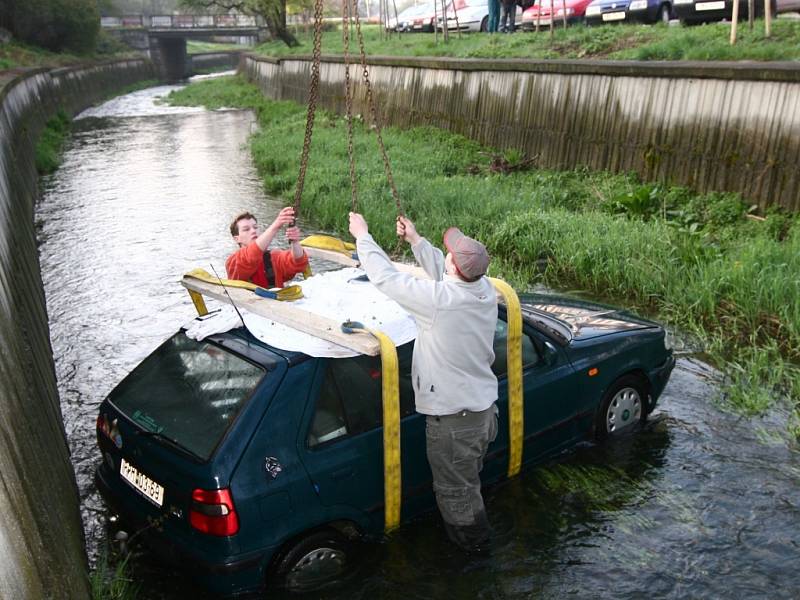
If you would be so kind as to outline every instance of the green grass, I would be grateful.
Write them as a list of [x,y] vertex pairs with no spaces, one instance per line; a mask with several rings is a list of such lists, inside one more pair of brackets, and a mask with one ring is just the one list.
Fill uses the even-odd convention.
[[[735,47],[729,44],[730,25],[719,23],[692,27],[622,24],[587,27],[580,25],[556,29],[552,42],[548,32],[519,32],[513,35],[464,34],[460,38],[453,33],[446,44],[440,34],[438,44],[434,40],[434,34],[423,33],[383,35],[376,26],[364,27],[366,54],[400,56],[439,56],[469,58],[596,59],[669,60],[722,60],[727,61],[750,60],[767,61],[800,59],[800,21],[778,19],[773,22],[772,37],[766,40],[763,35],[763,22],[757,21],[752,33],[746,25],[739,28],[739,39]],[[312,37],[299,32],[300,47],[290,48],[280,42],[270,42],[257,47],[254,51],[264,55],[281,56],[296,54],[310,54]],[[343,48],[340,30],[323,33],[322,52],[330,54],[342,54]],[[351,53],[357,52],[357,45],[351,41]]]
[[110,39],[105,35],[99,37],[97,52],[90,54],[82,55],[67,53],[56,53],[34,46],[15,41],[0,45],[0,70],[29,67],[53,67],[73,65],[98,60],[105,60],[113,58],[137,57],[142,55]]
[[49,174],[55,171],[60,166],[62,149],[71,126],[71,119],[63,110],[59,110],[53,117],[48,120],[37,142],[35,150],[35,161],[37,172],[41,175]]
[[91,600],[134,600],[138,595],[138,586],[130,576],[128,564],[129,555],[122,559],[117,559],[115,566],[110,564],[109,552],[105,551],[101,556],[95,569],[90,575]]
[[[430,127],[384,130],[384,139],[405,211],[436,244],[443,229],[454,224],[485,242],[493,257],[491,273],[525,290],[537,281],[558,289],[576,289],[655,316],[703,340],[706,353],[726,374],[725,403],[746,415],[758,414],[788,398],[795,413],[788,426],[799,432],[800,370],[800,218],[774,211],[759,221],[747,217],[749,207],[736,194],[696,194],[687,189],[641,183],[636,176],[604,172],[532,170],[499,175],[488,168],[494,152],[463,137]],[[254,86],[239,77],[202,81],[170,95],[170,103],[251,108],[257,112],[261,127],[250,143],[254,160],[268,193],[288,199],[293,196],[304,130],[305,107],[292,103],[267,101]],[[348,237],[346,215],[351,205],[345,121],[321,110],[318,114],[301,210],[318,227]],[[395,210],[373,134],[358,120],[355,137],[359,188],[359,210],[365,213],[376,241],[393,249]]]
[[235,44],[215,43],[191,40],[187,40],[187,53],[191,54],[208,53],[234,51],[246,51],[253,48],[250,46]]

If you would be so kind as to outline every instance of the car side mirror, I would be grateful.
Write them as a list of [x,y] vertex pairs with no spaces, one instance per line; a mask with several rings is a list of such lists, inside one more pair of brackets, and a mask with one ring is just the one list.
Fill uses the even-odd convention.
[[548,366],[552,366],[557,363],[558,355],[558,351],[556,347],[549,341],[545,341],[544,345],[543,362]]

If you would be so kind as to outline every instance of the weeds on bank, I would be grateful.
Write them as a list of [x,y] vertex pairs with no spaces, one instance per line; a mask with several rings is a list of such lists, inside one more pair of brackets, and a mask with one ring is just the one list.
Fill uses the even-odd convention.
[[[365,50],[371,55],[406,56],[434,56],[468,58],[595,59],[672,60],[755,60],[764,61],[800,59],[800,46],[796,42],[800,34],[800,22],[778,18],[772,24],[772,38],[763,37],[763,22],[757,21],[752,33],[746,26],[739,28],[739,38],[735,47],[729,44],[730,24],[717,23],[688,27],[655,25],[617,24],[592,26],[576,25],[566,28],[556,27],[552,41],[548,27],[537,33],[519,31],[513,35],[465,34],[452,34],[446,44],[440,34],[437,43],[433,33],[382,34],[377,26],[364,26]],[[254,51],[264,55],[281,56],[296,54],[311,54],[312,38],[311,34],[297,33],[301,46],[291,48],[280,42],[270,42],[257,47]],[[322,43],[323,53],[339,54],[343,52],[341,31],[325,31]]]
[[48,120],[37,142],[35,150],[35,163],[37,171],[40,175],[51,174],[61,165],[61,152],[65,141],[71,127],[71,120],[64,110],[60,110]]
[[107,548],[102,554],[95,569],[90,575],[91,600],[135,600],[138,595],[139,587],[130,576],[128,570],[128,561],[131,555],[127,555],[124,559],[117,561],[115,565],[110,565],[109,551]]
[[[437,234],[453,223],[485,242],[494,258],[491,271],[523,289],[538,281],[559,289],[581,289],[612,302],[652,314],[705,340],[707,354],[726,372],[725,402],[746,415],[758,414],[787,397],[796,412],[800,404],[800,219],[776,210],[754,221],[747,216],[752,209],[733,193],[695,194],[684,188],[644,184],[633,175],[577,170],[571,171],[523,170],[506,174],[492,172],[490,165],[499,155],[465,138],[431,127],[402,130],[388,128],[382,131],[404,210],[438,244]],[[305,125],[305,108],[292,103],[264,100],[257,88],[238,77],[196,83],[171,95],[169,102],[254,108],[262,128],[252,139],[253,158],[268,193],[288,199],[293,195]],[[351,207],[345,121],[334,115],[318,112],[302,207],[319,228],[347,236],[347,212]],[[356,122],[354,144],[359,182],[358,207],[367,217],[374,237],[387,248],[395,248],[394,222],[395,210],[376,143],[366,124]],[[518,163],[525,158],[517,155],[504,158]]]

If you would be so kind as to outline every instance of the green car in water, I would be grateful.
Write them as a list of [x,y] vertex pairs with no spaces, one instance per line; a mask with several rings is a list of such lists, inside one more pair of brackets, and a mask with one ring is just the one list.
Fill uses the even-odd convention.
[[[270,347],[240,328],[195,342],[181,329],[144,360],[102,401],[97,421],[98,444],[103,458],[96,472],[97,486],[108,503],[130,526],[137,528],[152,551],[191,573],[192,577],[217,595],[236,596],[275,586],[297,591],[315,590],[340,578],[353,560],[353,549],[360,538],[380,538],[384,527],[383,446],[380,357],[323,359]],[[616,309],[555,296],[521,295],[523,322],[524,468],[586,439],[602,440],[645,421],[665,386],[676,361],[665,343],[665,330],[657,324]],[[402,454],[402,522],[435,508],[425,444],[425,417],[415,412],[410,373],[413,342],[398,347]],[[488,450],[482,474],[484,485],[506,478],[509,454],[506,355],[507,324],[504,305],[499,306],[493,369],[499,380],[500,433]]]

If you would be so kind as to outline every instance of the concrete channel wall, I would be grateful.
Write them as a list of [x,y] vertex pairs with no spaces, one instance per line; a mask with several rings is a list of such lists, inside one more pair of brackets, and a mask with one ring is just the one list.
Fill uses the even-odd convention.
[[241,52],[237,51],[232,51],[228,52],[198,53],[189,56],[191,63],[190,71],[194,74],[198,71],[224,68],[235,69],[239,66]]
[[34,165],[35,143],[47,120],[60,108],[72,115],[131,83],[155,77],[150,63],[139,59],[75,68],[29,70],[0,78],[0,346],[0,507],[0,599],[39,600],[45,598],[84,599],[89,597],[86,558],[77,487],[69,453],[58,396],[34,226],[34,208],[38,195],[38,177]]
[[[371,57],[369,75],[382,122],[402,127],[428,125],[444,128],[500,149],[518,148],[530,156],[538,156],[541,167],[561,169],[583,166],[620,172],[635,171],[645,180],[690,186],[699,191],[734,191],[763,208],[773,205],[800,211],[800,65],[789,63],[718,63],[590,61],[550,61]],[[309,57],[273,58],[244,55],[240,68],[271,98],[307,102],[311,63]],[[344,65],[341,57],[325,56],[321,65],[320,106],[344,114]],[[360,68],[350,71],[356,85],[354,113],[368,114]]]

